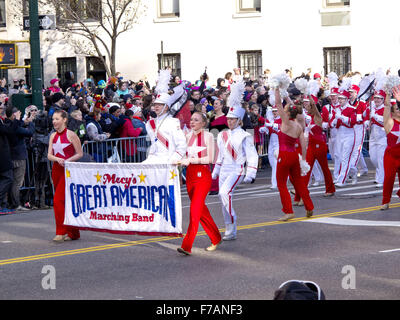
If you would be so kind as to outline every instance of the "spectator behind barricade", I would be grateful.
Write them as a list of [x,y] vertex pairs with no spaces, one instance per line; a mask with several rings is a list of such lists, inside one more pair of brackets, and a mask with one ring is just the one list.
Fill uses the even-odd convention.
[[126,95],[129,95],[128,83],[126,82],[120,82],[117,90],[116,93],[118,96],[119,97]]
[[142,128],[142,130],[140,134],[140,136],[145,136],[148,134],[147,133],[144,120],[143,118],[142,109],[140,106],[137,106],[133,105],[130,109],[126,110],[125,115],[128,110],[131,110],[133,113],[132,119],[132,123],[134,128]]
[[65,101],[65,95],[60,92],[56,92],[58,93],[54,93],[51,97],[51,101],[52,103],[49,109],[48,114],[48,115],[51,121],[52,119],[52,117],[55,110],[59,109],[63,109]]
[[8,93],[7,80],[4,78],[3,77],[0,81],[0,94],[4,94],[3,93],[7,95]]
[[264,125],[265,121],[264,117],[262,117],[259,113],[259,109],[258,105],[254,103],[254,104],[251,105],[250,110],[250,118],[252,126],[254,129],[254,142],[257,150],[259,151],[261,143],[261,139],[259,129]]
[[77,110],[80,110],[83,118],[90,112],[88,102],[87,104],[87,99],[83,97],[79,97],[77,100],[76,104]]
[[4,116],[5,118],[5,109],[7,108],[8,100],[9,99],[6,93],[0,93],[0,106],[3,106],[4,108],[3,110]]
[[245,113],[242,120],[243,124],[242,126],[243,130],[252,129],[253,127],[252,123],[251,122],[250,115],[249,104],[248,102],[244,102],[242,105],[243,109],[245,109]]
[[118,79],[114,77],[111,77],[109,80],[107,85],[105,89],[104,90],[104,94],[106,98],[108,101],[112,101],[113,98],[115,94],[118,89],[117,85],[117,81]]
[[201,99],[201,95],[200,91],[196,89],[197,90],[193,90],[190,95],[190,100],[195,104],[193,105],[199,104]]
[[77,109],[76,102],[77,102],[76,91],[75,93],[72,87],[66,90],[65,99],[65,104],[63,105],[63,109],[69,114],[73,111]]
[[59,92],[63,93],[62,89],[61,89],[59,84],[59,80],[58,78],[54,78],[50,80],[50,84],[51,86],[47,89],[49,90],[53,93],[59,93]]
[[13,122],[17,123],[15,134],[9,138],[11,155],[13,166],[13,182],[10,188],[8,196],[9,208],[19,210],[29,210],[29,207],[22,206],[20,202],[20,188],[22,187],[24,180],[28,155],[25,138],[34,136],[35,128],[33,123],[36,113],[31,112],[24,122],[21,119],[21,111],[14,107],[9,106],[6,111],[6,115],[7,117],[6,122]]
[[[124,125],[120,128],[120,132],[119,134],[120,138],[135,138],[139,136],[142,132],[142,128],[135,128],[132,123],[133,115],[134,117],[134,112],[130,109],[125,111],[125,115],[121,115],[121,118],[125,120]],[[122,141],[122,146],[123,156],[124,162],[130,163],[131,162],[136,162],[137,158],[136,156],[137,152],[137,148],[136,143],[133,139],[129,139],[129,141]]]
[[99,120],[100,122],[101,115],[100,110],[94,110],[87,115],[85,119],[86,121],[86,129],[89,139],[93,141],[103,141],[109,138],[111,134],[109,133],[104,133],[101,126]]
[[0,104],[0,155],[1,153],[0,162],[0,214],[6,214],[15,212],[15,210],[7,209],[6,199],[6,195],[10,188],[12,184],[13,180],[13,165],[11,155],[10,145],[9,138],[15,135],[17,124],[16,122],[5,124],[6,115],[5,111],[6,107],[4,104]]
[[223,100],[219,99],[215,99],[214,102],[213,106],[214,110],[209,114],[210,121],[209,122],[209,130],[215,129],[219,132],[225,129],[229,129],[226,116],[223,110],[224,104]]
[[111,107],[109,107],[108,112],[109,113],[103,113],[100,122],[102,128],[104,132],[107,132],[111,134],[110,138],[112,139],[120,137],[119,136],[119,129],[121,128],[125,121],[125,119],[121,118],[120,119],[121,112],[121,108],[118,104],[114,103],[110,103]]
[[86,124],[83,118],[82,112],[79,110],[75,110],[73,111],[72,111],[68,120],[67,128],[72,131],[76,133],[80,140],[82,145],[86,143],[89,139],[86,129]]
[[98,95],[102,96],[104,95],[105,97],[105,90],[107,85],[105,81],[104,80],[100,80],[97,85],[97,86],[94,90],[94,95]]
[[64,74],[65,81],[62,83],[61,88],[63,92],[67,93],[67,89],[72,87],[72,86],[75,82],[75,77],[73,72],[71,71],[66,71]]

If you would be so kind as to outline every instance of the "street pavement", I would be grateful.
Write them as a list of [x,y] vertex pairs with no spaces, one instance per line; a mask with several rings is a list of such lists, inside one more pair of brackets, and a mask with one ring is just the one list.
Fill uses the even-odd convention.
[[[310,186],[310,194],[315,206],[314,217],[306,219],[304,207],[294,207],[296,218],[288,222],[277,222],[282,215],[278,190],[269,190],[270,170],[260,171],[254,184],[239,186],[234,195],[234,208],[238,215],[238,240],[223,242],[215,252],[208,252],[203,249],[211,243],[200,226],[191,256],[182,256],[176,250],[182,242],[181,238],[123,235],[82,231],[80,240],[65,242],[60,244],[52,242],[55,230],[53,210],[34,211],[0,216],[0,300],[38,299],[43,300],[127,300],[270,300],[281,283],[293,279],[314,281],[323,289],[327,300],[398,300],[400,295],[400,201],[396,194],[399,185],[396,179],[390,210],[379,211],[382,190],[375,187],[373,169],[366,176],[360,177],[357,184],[338,189],[334,197],[324,199],[325,185]],[[208,196],[207,204],[222,233],[224,225],[218,196]],[[183,231],[187,231],[190,202],[183,186],[182,196],[183,214]],[[50,273],[55,276],[49,280]]]

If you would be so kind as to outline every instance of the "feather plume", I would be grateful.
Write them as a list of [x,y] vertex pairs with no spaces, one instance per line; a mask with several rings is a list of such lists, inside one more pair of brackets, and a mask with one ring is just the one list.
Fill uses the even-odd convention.
[[236,82],[231,85],[231,91],[227,102],[229,107],[241,107],[242,99],[243,101],[243,96],[245,89],[245,84],[243,80]]
[[375,74],[375,89],[376,91],[383,90],[385,90],[384,89],[386,82],[386,76],[382,69],[380,67]]
[[294,85],[295,83],[295,86],[303,95],[307,93],[308,83],[308,81],[304,78],[300,78],[296,80],[295,79]]
[[167,93],[169,89],[169,84],[171,76],[171,74],[170,70],[166,69],[168,70],[160,70],[159,73],[157,83],[155,90],[155,92],[156,94]]
[[398,87],[400,84],[400,80],[399,76],[395,75],[389,75],[386,77],[386,81],[384,86],[384,90],[388,92],[392,92],[392,91],[394,87]]
[[339,86],[338,83],[338,76],[335,72],[331,72],[327,75],[329,86],[330,89],[335,88],[337,88]]
[[349,77],[344,77],[342,80],[341,85],[340,83],[339,91],[348,91],[351,85],[351,83],[352,79]]
[[275,106],[275,91],[272,89],[270,89],[268,93],[269,97],[268,99],[269,103],[271,106]]
[[357,74],[353,76],[352,76],[351,80],[351,84],[354,85],[360,86],[359,85],[361,81],[362,80],[361,75]]
[[318,81],[314,80],[310,80],[309,82],[308,80],[307,93],[308,95],[312,95],[316,97],[317,97],[320,87]]

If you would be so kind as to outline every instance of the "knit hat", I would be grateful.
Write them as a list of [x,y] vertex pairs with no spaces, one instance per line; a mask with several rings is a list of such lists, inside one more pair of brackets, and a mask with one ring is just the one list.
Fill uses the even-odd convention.
[[59,100],[64,99],[65,99],[65,97],[61,92],[57,92],[53,94],[52,97],[52,101],[53,103],[57,103]]

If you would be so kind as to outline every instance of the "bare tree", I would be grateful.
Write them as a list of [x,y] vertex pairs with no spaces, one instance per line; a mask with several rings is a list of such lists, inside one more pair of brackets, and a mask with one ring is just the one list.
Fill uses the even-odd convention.
[[[147,10],[147,6],[144,0],[40,0],[41,6],[45,7],[49,5],[56,9],[57,21],[57,29],[65,34],[73,42],[76,49],[83,48],[86,53],[96,54],[98,58],[102,61],[109,77],[116,73],[116,58],[117,40],[119,36],[129,30],[131,30]],[[82,43],[82,39],[87,40]]]

